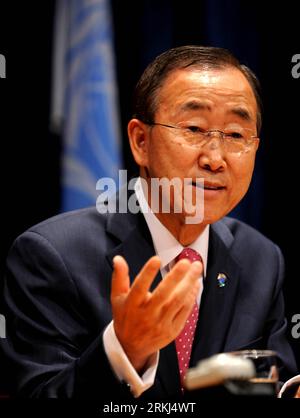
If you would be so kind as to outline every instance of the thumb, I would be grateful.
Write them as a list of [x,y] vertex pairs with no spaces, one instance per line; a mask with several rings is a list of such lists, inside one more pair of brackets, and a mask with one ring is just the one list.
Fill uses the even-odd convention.
[[130,288],[129,270],[128,265],[125,259],[121,256],[118,255],[114,257],[113,262],[112,284],[111,293],[111,298],[112,300],[117,297],[123,294],[127,294]]

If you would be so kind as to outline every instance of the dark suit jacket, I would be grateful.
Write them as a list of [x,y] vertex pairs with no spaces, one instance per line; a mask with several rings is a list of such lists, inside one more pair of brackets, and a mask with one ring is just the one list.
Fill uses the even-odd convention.
[[[9,254],[2,302],[7,324],[7,340],[1,340],[17,396],[48,398],[125,398],[131,396],[127,385],[118,381],[108,362],[103,346],[102,337],[103,331],[112,318],[110,299],[112,260],[116,254],[124,255],[129,265],[132,280],[154,251],[151,237],[142,214],[99,214],[94,207],[54,217],[32,228],[17,238]],[[285,338],[286,325],[281,287],[283,278],[283,260],[279,248],[252,228],[236,220],[226,218],[211,226],[209,242],[208,264],[191,362],[192,367],[199,360],[216,353],[248,348],[269,348],[277,351],[282,362],[281,377],[285,379],[296,372],[293,354]],[[142,398],[162,399],[180,396],[179,377],[175,347],[173,343],[161,350],[157,374],[154,386],[143,394]],[[228,279],[224,287],[218,287],[217,276],[219,272],[227,274]],[[158,275],[153,286],[162,278]]]

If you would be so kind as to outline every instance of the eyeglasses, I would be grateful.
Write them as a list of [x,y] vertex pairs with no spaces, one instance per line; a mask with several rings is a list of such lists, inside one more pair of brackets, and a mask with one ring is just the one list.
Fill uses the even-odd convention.
[[247,152],[255,141],[260,139],[255,135],[253,130],[247,128],[239,127],[229,128],[222,131],[217,129],[205,130],[197,126],[185,123],[183,123],[179,126],[175,126],[166,124],[153,122],[154,123],[146,123],[150,126],[160,126],[178,130],[180,136],[181,142],[175,141],[181,145],[185,145],[193,147],[201,147],[205,145],[214,134],[218,134],[226,150],[230,152]]

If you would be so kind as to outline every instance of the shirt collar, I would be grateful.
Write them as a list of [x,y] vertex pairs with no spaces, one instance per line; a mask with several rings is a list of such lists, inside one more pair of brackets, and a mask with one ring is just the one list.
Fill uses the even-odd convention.
[[[149,206],[144,193],[140,176],[136,182],[134,188],[141,210],[144,216],[152,237],[155,250],[161,261],[161,268],[167,268],[168,265],[174,261],[184,248],[163,224],[158,219]],[[209,236],[209,225],[207,225],[204,230],[193,243],[188,246],[200,254],[202,258],[204,270],[204,277],[206,276]]]

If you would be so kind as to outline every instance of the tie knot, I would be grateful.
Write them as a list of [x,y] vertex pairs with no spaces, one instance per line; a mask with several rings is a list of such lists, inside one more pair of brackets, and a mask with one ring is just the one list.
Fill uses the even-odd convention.
[[182,259],[188,259],[192,262],[197,261],[202,261],[202,259],[199,253],[191,248],[187,248],[184,248],[180,254],[176,257],[176,262]]

